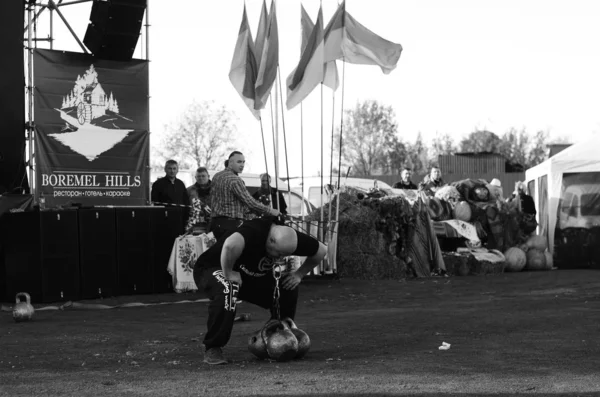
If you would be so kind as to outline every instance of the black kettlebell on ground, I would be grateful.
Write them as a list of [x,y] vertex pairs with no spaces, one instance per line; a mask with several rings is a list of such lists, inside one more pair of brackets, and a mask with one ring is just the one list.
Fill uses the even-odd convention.
[[273,322],[277,323],[277,320],[269,320],[264,326],[249,337],[248,344],[248,350],[259,359],[266,359],[270,357],[267,351],[267,347],[263,339],[262,333],[263,329]]
[[287,361],[293,359],[296,355],[298,351],[298,341],[294,334],[286,323],[279,321],[269,321],[262,330],[261,334],[270,358],[279,361]]
[[296,338],[298,342],[298,350],[296,356],[293,358],[301,358],[306,355],[309,350],[311,346],[310,338],[307,333],[297,327],[295,323],[291,318],[287,317],[281,321],[287,325]]

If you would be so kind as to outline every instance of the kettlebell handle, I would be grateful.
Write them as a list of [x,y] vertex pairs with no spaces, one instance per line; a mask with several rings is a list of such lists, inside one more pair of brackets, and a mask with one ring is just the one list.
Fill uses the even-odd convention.
[[23,298],[24,298],[26,303],[29,304],[31,303],[31,299],[29,294],[25,292],[20,292],[16,294],[16,303],[18,303],[23,302]]

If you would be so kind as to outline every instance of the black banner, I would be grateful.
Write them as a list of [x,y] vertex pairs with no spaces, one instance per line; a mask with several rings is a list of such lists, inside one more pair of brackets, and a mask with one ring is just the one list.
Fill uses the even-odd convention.
[[85,54],[46,50],[36,50],[34,56],[36,147],[36,179],[37,195],[44,198],[47,207],[72,204],[91,205],[147,205],[149,192],[148,61],[136,60],[124,62],[101,60]]

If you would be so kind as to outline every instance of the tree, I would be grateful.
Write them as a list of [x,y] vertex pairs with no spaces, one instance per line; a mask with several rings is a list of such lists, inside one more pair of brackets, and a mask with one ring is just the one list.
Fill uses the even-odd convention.
[[408,146],[407,153],[408,151],[407,160],[404,165],[408,167],[416,174],[422,174],[427,172],[429,166],[428,153],[428,149],[424,143],[423,138],[421,132],[419,132],[416,139],[414,144]]
[[534,166],[544,161],[547,157],[546,142],[550,134],[546,131],[539,131],[533,136],[528,133],[525,128],[518,130],[515,128],[511,128],[499,138],[496,134],[486,130],[474,131],[461,141],[461,151],[478,153],[483,152],[497,153],[503,155],[508,161],[514,170],[523,170]]
[[432,143],[429,160],[432,162],[437,163],[439,155],[449,155],[454,154],[457,150],[454,140],[448,133],[442,134],[435,133],[437,135],[433,138]]
[[460,151],[464,153],[466,152],[477,153],[486,152],[499,153],[502,145],[502,141],[495,133],[485,130],[476,130],[463,139],[460,144]]
[[203,166],[209,169],[219,169],[229,152],[233,151],[237,132],[236,126],[237,118],[224,106],[218,105],[213,101],[192,102],[178,121],[166,126],[165,133],[159,147],[154,148],[158,155],[166,159],[175,159],[179,161],[181,168],[195,168]]
[[528,155],[531,143],[531,138],[525,129],[518,130],[514,128],[511,128],[504,133],[501,139],[501,144],[499,148],[499,153],[503,155],[507,159],[514,169],[519,169],[524,170],[528,165]]
[[[387,172],[401,167],[406,157],[404,146],[397,136],[397,127],[395,119],[395,114],[391,106],[386,106],[374,100],[368,100],[361,103],[359,101],[354,109],[346,110],[343,123],[342,162],[345,167],[352,167],[353,175],[361,176]],[[335,147],[339,154],[339,131],[334,138]]]
[[541,163],[547,159],[546,141],[548,140],[549,135],[548,131],[539,130],[535,135],[533,139],[532,145],[527,158],[527,169]]

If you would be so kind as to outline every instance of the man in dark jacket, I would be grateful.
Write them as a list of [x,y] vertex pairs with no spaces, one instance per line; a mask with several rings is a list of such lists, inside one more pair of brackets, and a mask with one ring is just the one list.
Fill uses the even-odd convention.
[[429,174],[425,176],[422,182],[420,183],[419,188],[423,190],[428,194],[433,196],[437,190],[445,185],[445,184],[441,176],[441,169],[437,166],[432,166]]
[[401,175],[401,179],[400,181],[395,183],[392,187],[396,189],[401,189],[416,190],[417,186],[411,181],[412,170],[410,168],[406,167],[402,170]]
[[189,197],[185,185],[180,179],[176,178],[178,171],[178,163],[173,160],[168,160],[165,165],[164,169],[166,174],[164,177],[158,179],[152,184],[151,199],[154,204],[160,205],[171,204],[189,206]]

